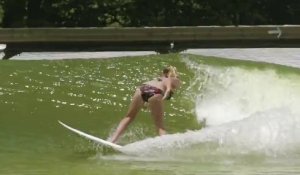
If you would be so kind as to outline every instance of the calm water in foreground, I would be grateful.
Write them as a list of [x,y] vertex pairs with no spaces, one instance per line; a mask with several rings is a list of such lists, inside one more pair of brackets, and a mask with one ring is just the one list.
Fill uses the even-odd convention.
[[[186,54],[168,54],[96,60],[92,59],[84,60],[51,60],[27,61],[13,60],[0,62],[0,174],[12,175],[43,174],[50,175],[57,174],[88,175],[101,174],[112,175],[116,174],[161,175],[222,174],[300,174],[300,69],[254,62],[211,58]],[[133,91],[142,82],[157,77],[161,69],[165,65],[177,66],[184,84],[172,100],[165,104],[165,123],[170,134],[162,137],[155,137],[153,122],[147,108],[143,110],[119,142],[129,154],[123,154],[90,142],[62,128],[56,120],[60,120],[83,131],[105,139],[110,135],[126,111]],[[201,128],[203,120],[206,120],[206,127]]]

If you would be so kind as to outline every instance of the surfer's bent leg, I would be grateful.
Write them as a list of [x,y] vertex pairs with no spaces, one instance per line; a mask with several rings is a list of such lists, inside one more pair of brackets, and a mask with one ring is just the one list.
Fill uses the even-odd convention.
[[163,118],[163,99],[162,101],[163,96],[161,95],[155,95],[149,99],[149,107],[155,123],[157,130],[157,131],[159,135],[163,135],[166,134],[166,131],[164,127]]
[[142,107],[144,103],[143,99],[142,101],[141,93],[139,89],[137,89],[133,97],[127,113],[125,117],[121,120],[116,130],[113,134],[110,140],[114,144],[123,133],[129,124],[133,121],[137,114],[139,112]]

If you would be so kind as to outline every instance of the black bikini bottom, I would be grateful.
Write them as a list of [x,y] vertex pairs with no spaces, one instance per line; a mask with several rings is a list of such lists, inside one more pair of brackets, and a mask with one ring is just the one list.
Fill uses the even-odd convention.
[[146,102],[148,102],[148,99],[157,94],[159,94],[163,95],[163,91],[160,89],[150,85],[145,84],[140,87],[140,88],[142,99]]

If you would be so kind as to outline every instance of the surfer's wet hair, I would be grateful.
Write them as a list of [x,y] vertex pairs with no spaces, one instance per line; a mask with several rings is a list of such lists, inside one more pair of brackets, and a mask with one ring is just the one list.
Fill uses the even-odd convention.
[[167,77],[170,70],[169,71],[168,67],[167,67],[163,69],[163,74],[166,78]]
[[163,75],[166,77],[178,77],[178,75],[176,67],[172,66],[169,66],[163,69]]

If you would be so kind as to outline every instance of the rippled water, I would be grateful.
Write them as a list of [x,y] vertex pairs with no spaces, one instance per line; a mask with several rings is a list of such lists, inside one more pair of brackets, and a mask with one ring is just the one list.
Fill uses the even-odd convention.
[[[0,174],[188,174],[299,174],[300,157],[299,153],[300,112],[298,107],[300,94],[299,69],[268,64],[223,59],[183,54],[166,54],[110,59],[22,61],[18,60],[4,61],[0,62],[0,129]],[[120,153],[89,142],[62,128],[56,121],[60,120],[83,131],[105,139],[109,136],[125,113],[133,91],[142,82],[157,77],[161,69],[164,65],[175,65],[179,70],[183,85],[172,100],[165,105],[165,121],[169,134],[162,137],[156,137],[153,121],[147,109],[143,109],[135,121],[126,132],[120,143],[127,154]],[[204,122],[207,126],[202,128]]]

